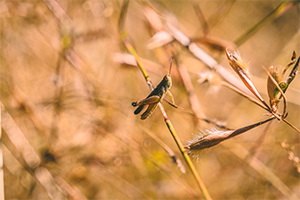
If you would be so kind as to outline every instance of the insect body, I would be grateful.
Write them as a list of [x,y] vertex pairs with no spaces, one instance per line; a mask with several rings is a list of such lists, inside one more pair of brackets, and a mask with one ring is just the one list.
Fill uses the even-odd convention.
[[172,85],[172,81],[170,73],[171,73],[172,62],[173,56],[171,59],[170,70],[168,74],[164,76],[164,77],[154,90],[144,99],[139,101],[133,102],[132,105],[134,107],[138,106],[139,107],[135,110],[134,114],[138,114],[142,111],[144,107],[148,105],[148,107],[146,111],[141,115],[141,119],[143,120],[148,118],[153,112],[156,108],[158,104],[159,103],[163,100],[164,100],[165,95],[167,94],[171,97],[172,101],[172,103],[168,102],[169,103],[175,107],[178,107],[175,105],[174,99],[170,91],[169,91]]

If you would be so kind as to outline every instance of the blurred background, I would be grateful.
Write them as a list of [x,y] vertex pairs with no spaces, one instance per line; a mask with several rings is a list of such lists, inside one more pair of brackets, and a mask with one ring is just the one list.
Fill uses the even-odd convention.
[[[1,157],[3,167],[0,192],[8,199],[188,199],[203,198],[194,178],[185,163],[158,109],[146,120],[141,120],[139,115],[135,115],[131,103],[147,96],[150,91],[141,72],[123,44],[119,29],[128,32],[128,39],[139,55],[154,85],[158,84],[168,72],[171,54],[175,56],[172,72],[173,85],[171,91],[177,104],[180,108],[176,109],[163,102],[166,111],[184,145],[199,134],[213,128],[222,129],[204,121],[212,121],[232,129],[240,128],[266,119],[266,111],[247,99],[220,84],[225,74],[214,72],[168,33],[165,23],[170,23],[211,56],[226,69],[234,74],[227,61],[224,49],[228,47],[238,50],[245,63],[249,63],[249,70],[254,84],[264,99],[269,102],[267,92],[267,75],[261,66],[277,66],[281,71],[290,61],[293,50],[300,56],[299,27],[299,2],[293,1],[130,1],[126,10],[123,1],[114,0],[14,1],[0,1],[1,41]],[[285,123],[275,120],[206,150],[192,152],[192,160],[213,199],[294,199],[300,196],[299,133]],[[287,99],[288,121],[299,129],[300,80],[297,76],[286,93]],[[185,175],[173,161],[163,147],[167,147],[183,164],[186,169]],[[192,83],[192,92],[182,80]],[[187,72],[184,78],[179,67]],[[197,106],[196,113],[192,107],[194,102]],[[194,101],[189,101],[194,93]]]

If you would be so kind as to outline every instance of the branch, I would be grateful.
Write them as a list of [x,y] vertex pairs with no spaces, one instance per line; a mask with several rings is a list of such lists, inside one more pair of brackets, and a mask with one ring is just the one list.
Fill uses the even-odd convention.
[[[201,178],[191,160],[189,156],[185,150],[184,147],[175,131],[175,130],[164,109],[161,103],[158,103],[158,107],[159,106],[164,117],[165,122],[170,132],[176,143],[186,162],[194,176],[197,182],[199,187],[203,194],[205,198],[205,199],[210,200],[212,199]],[[129,52],[134,56],[139,67],[143,74],[146,81],[146,82],[152,91],[154,89],[153,85],[149,76],[145,70],[141,61],[139,57],[134,49],[127,39],[127,35],[124,31],[120,34],[126,47]]]

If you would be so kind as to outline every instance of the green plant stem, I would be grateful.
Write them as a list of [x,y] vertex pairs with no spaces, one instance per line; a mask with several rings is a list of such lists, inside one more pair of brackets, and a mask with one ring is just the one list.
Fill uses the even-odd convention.
[[[0,199],[4,199],[4,180],[3,165],[3,158],[2,143],[2,128],[0,131]],[[0,121],[2,125],[2,114],[0,116]],[[2,106],[0,106],[0,112],[2,113]]]
[[[210,200],[212,199],[207,189],[191,160],[189,156],[185,150],[184,147],[175,131],[175,130],[164,109],[160,102],[158,105],[160,108],[165,120],[165,122],[170,132],[176,143],[186,162],[191,171],[194,176],[201,191],[206,200]],[[142,72],[146,81],[152,91],[154,89],[153,85],[149,76],[144,68],[142,63],[134,48],[132,46],[127,39],[127,35],[126,32],[122,31],[121,34],[122,39],[127,49],[135,58],[138,66]]]
[[294,1],[286,0],[279,5],[279,6],[270,13],[263,19],[259,22],[253,26],[247,31],[237,39],[234,42],[238,47],[246,41],[259,30],[269,23],[273,21],[275,19],[280,16],[296,4],[297,1]]
[[245,93],[239,89],[227,82],[223,81],[222,80],[221,85],[222,85],[234,91],[248,99],[254,103],[261,107],[267,111],[269,111],[267,107],[260,101],[259,101],[251,96]]
[[160,103],[160,107],[164,116],[166,124],[175,141],[187,164],[194,176],[197,182],[199,187],[202,192],[205,199],[210,200],[212,199],[207,189],[195,167],[192,162],[188,154],[185,150],[184,147],[181,142],[177,135],[173,126],[171,122],[168,118],[165,112],[162,111],[164,111],[162,106]]
[[132,45],[131,45],[127,39],[127,33],[123,31],[121,32],[121,36],[125,45],[127,49],[135,58],[138,66],[142,72],[144,77],[146,81],[146,82],[152,91],[154,88],[152,82],[148,74],[144,68],[140,58],[139,57],[136,52]]

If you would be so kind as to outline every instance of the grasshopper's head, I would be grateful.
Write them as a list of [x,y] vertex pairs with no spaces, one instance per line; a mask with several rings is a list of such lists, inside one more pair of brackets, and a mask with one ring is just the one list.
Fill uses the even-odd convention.
[[169,72],[166,76],[165,74],[163,81],[164,80],[165,85],[166,89],[170,89],[172,85],[171,73],[172,65],[173,56],[172,55],[170,62],[170,67]]
[[172,85],[172,81],[171,76],[172,75],[169,74],[165,75],[163,79],[164,83],[166,89],[170,89]]

